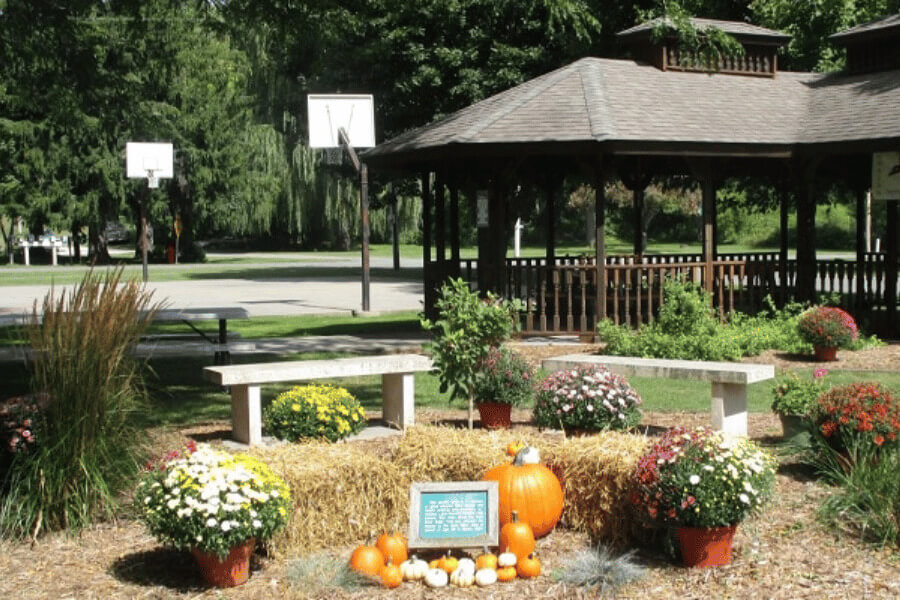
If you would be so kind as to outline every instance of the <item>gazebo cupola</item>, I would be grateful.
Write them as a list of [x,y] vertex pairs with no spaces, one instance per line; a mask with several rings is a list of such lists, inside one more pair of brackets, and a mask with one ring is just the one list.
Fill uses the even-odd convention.
[[665,24],[664,19],[658,18],[617,33],[618,40],[628,47],[633,58],[651,64],[664,71],[669,70],[703,72],[715,71],[720,73],[772,77],[777,73],[777,50],[789,42],[791,36],[772,30],[741,22],[696,18],[691,18],[691,24],[700,32],[708,28],[716,28],[732,36],[744,48],[744,54],[735,56],[719,56],[714,64],[707,64],[694,50],[681,47],[675,34],[654,35],[659,26]]
[[833,43],[845,47],[847,52],[847,70],[848,74],[867,73],[900,69],[900,13],[886,18],[866,23],[830,36],[829,38]]

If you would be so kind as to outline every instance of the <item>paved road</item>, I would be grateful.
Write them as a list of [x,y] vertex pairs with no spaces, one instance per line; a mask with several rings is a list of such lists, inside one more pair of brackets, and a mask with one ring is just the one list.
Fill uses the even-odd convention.
[[[361,309],[361,285],[357,274],[359,265],[345,259],[318,259],[312,262],[296,263],[314,268],[329,267],[348,267],[348,276],[304,278],[286,278],[270,279],[253,277],[252,273],[223,279],[203,279],[184,281],[152,282],[153,271],[163,267],[151,265],[151,280],[147,285],[157,300],[165,300],[170,308],[214,308],[237,307],[244,308],[252,316],[348,313]],[[373,278],[370,291],[371,311],[378,312],[421,309],[423,300],[423,285],[417,274],[407,277],[384,279]],[[50,281],[43,285],[10,285],[0,287],[0,315],[29,310],[35,300],[41,301],[51,287]],[[390,258],[372,259],[372,266],[390,268]],[[47,272],[49,281],[52,270],[64,267],[35,267],[36,271]],[[261,261],[260,266],[286,266],[294,263],[265,263]]]

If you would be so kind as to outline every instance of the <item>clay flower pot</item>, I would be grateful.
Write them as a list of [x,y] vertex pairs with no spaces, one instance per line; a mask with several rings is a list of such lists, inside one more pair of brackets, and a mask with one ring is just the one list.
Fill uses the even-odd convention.
[[701,528],[678,526],[676,531],[681,551],[682,560],[685,566],[701,568],[723,566],[731,563],[733,538],[736,531],[737,525],[725,527]]
[[193,548],[192,553],[199,567],[204,580],[215,587],[223,588],[239,586],[245,583],[249,577],[250,558],[256,545],[256,538],[251,538],[242,544],[232,547],[228,555],[224,560],[220,560],[215,554],[210,554]]
[[477,406],[483,428],[492,430],[509,428],[511,424],[511,405],[507,403],[491,402],[479,402]]
[[831,362],[837,360],[837,347],[828,347],[815,345],[814,349],[816,360],[820,362]]

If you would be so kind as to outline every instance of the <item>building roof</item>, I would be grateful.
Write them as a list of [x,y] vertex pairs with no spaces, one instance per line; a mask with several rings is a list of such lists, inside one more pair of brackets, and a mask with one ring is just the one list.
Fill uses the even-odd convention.
[[374,165],[387,162],[407,163],[425,159],[429,151],[465,144],[469,156],[497,145],[600,143],[638,151],[654,145],[690,144],[694,149],[718,144],[717,154],[727,154],[729,145],[735,153],[786,155],[797,145],[881,139],[900,139],[900,70],[856,76],[814,73],[779,72],[775,78],[667,71],[630,60],[584,58],[465,108],[438,121],[388,140],[364,155]]
[[[739,39],[752,39],[756,41],[782,44],[788,42],[792,36],[781,32],[738,21],[729,21],[694,17],[690,19],[691,24],[698,30],[709,28],[717,28]],[[619,39],[625,39],[649,36],[658,25],[665,24],[671,24],[670,20],[664,17],[659,17],[622,31],[616,34]]]
[[840,44],[845,44],[880,37],[896,36],[900,35],[900,13],[884,18],[868,22],[835,34],[829,36],[829,39]]

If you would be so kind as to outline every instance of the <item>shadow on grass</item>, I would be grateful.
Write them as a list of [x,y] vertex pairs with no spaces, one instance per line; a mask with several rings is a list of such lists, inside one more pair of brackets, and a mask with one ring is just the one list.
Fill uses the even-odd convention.
[[[230,268],[219,270],[202,270],[186,273],[185,277],[190,280],[215,279],[240,279],[256,281],[264,281],[276,279],[284,279],[311,280],[322,279],[355,282],[360,281],[361,273],[361,268],[357,266],[349,267],[332,267],[285,265],[286,266],[235,268]],[[377,280],[397,280],[410,282],[410,286],[419,286],[422,278],[422,269],[417,267],[394,270],[390,268],[370,268],[370,276]]]
[[190,553],[163,548],[156,549],[128,554],[116,560],[110,567],[110,574],[118,580],[124,582],[152,588],[163,588],[184,593],[191,592],[199,593],[208,586],[202,579]]

